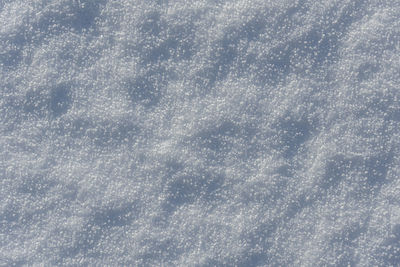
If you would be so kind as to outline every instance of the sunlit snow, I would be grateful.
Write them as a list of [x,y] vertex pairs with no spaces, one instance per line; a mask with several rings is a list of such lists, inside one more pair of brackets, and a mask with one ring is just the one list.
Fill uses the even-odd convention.
[[400,2],[396,0],[200,0],[196,1],[180,0],[0,0],[0,266],[384,266],[400,266]]

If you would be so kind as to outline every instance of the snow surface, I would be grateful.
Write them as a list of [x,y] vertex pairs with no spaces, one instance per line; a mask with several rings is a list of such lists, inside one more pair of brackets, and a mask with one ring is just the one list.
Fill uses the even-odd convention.
[[44,265],[221,266],[400,266],[400,2],[396,0],[184,0],[52,0],[0,0],[0,266]]

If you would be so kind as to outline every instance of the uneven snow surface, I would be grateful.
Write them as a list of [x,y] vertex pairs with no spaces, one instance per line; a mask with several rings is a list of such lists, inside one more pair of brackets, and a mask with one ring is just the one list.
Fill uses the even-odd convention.
[[169,0],[0,0],[0,266],[48,266],[65,265],[86,266],[400,266],[400,2],[396,0]]

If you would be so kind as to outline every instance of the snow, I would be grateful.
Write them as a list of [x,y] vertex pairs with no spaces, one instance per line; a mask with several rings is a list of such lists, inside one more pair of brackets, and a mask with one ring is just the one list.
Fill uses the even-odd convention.
[[399,1],[361,0],[357,1],[259,0],[142,1],[74,0],[3,0],[0,6],[0,266],[44,265],[187,266],[398,266],[400,261],[400,6]]

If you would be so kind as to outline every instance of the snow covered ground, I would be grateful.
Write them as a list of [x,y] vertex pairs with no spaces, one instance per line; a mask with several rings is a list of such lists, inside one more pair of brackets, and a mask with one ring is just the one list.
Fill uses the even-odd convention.
[[225,266],[398,266],[400,262],[400,2],[396,0],[169,0],[0,0],[0,266],[44,265]]

